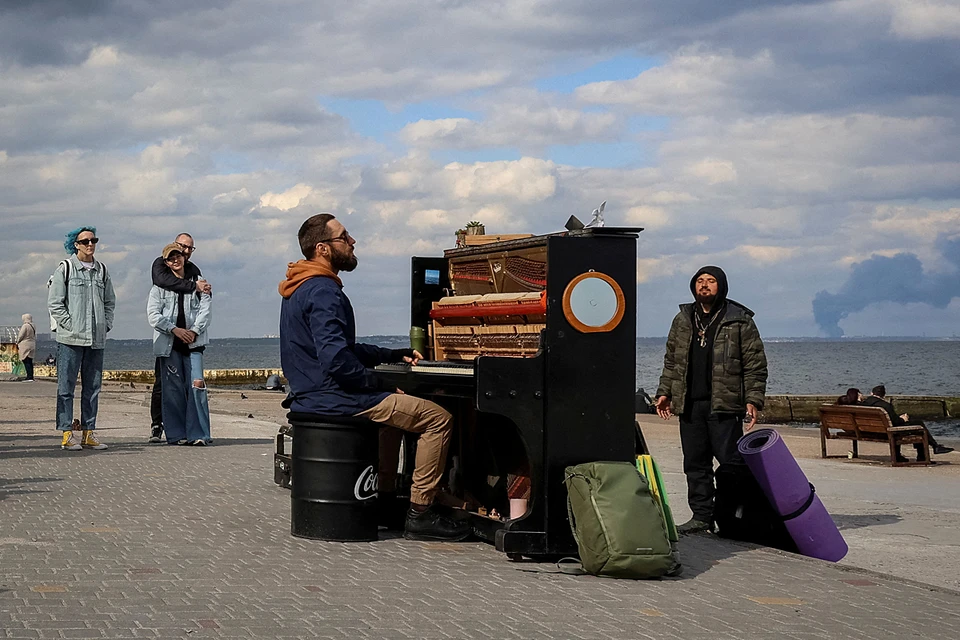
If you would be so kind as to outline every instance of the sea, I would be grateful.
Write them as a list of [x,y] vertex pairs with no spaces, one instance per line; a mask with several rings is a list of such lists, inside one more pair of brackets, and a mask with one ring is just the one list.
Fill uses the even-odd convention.
[[[960,339],[905,339],[851,338],[847,339],[767,338],[764,342],[769,374],[767,390],[768,394],[820,394],[841,395],[848,387],[857,387],[866,394],[876,384],[884,384],[889,395],[935,395],[960,396]],[[214,338],[204,353],[204,366],[209,369],[244,368],[280,368],[279,338]],[[152,369],[154,361],[151,340],[111,340],[107,344],[104,354],[104,369]],[[636,387],[645,389],[651,396],[655,393],[662,365],[666,338],[637,338]],[[362,336],[359,341],[394,348],[410,346],[408,336]],[[949,420],[930,424],[932,433],[960,437],[960,421]],[[38,342],[36,360],[38,364],[56,351],[56,342]]]

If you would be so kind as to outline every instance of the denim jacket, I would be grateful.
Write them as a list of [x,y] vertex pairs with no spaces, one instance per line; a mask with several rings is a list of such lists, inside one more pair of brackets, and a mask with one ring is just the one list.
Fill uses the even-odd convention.
[[[176,326],[178,293],[164,289],[154,285],[150,292],[147,303],[147,315],[149,323],[154,329],[153,343],[155,357],[169,357],[175,338],[172,332]],[[210,323],[212,312],[211,308],[212,300],[211,296],[205,293],[200,295],[195,294],[183,294],[184,310],[187,328],[197,334],[197,340],[189,345],[192,349],[208,344],[207,329]]]
[[116,300],[111,278],[104,265],[95,259],[93,269],[86,270],[75,254],[69,257],[69,285],[65,281],[65,264],[61,262],[51,278],[48,294],[48,311],[57,325],[56,338],[59,343],[74,346],[86,346],[95,349],[104,349],[106,334],[112,329]]

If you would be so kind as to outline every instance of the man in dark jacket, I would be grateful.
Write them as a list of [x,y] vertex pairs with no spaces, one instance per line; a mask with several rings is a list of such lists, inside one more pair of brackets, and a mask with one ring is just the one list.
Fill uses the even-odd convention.
[[[183,294],[204,293],[210,294],[213,290],[211,286],[202,276],[200,269],[191,260],[193,253],[196,249],[193,237],[187,233],[180,233],[173,242],[180,246],[185,259],[184,278],[178,278],[169,268],[162,257],[156,257],[151,270],[153,284],[164,289]],[[160,366],[161,358],[155,358],[155,381],[151,397],[151,434],[147,442],[154,443],[161,443],[163,435],[162,404],[162,390]]]
[[[878,385],[873,388],[870,395],[861,401],[861,406],[870,406],[883,408],[887,413],[891,421],[892,426],[903,426],[910,425],[921,426],[926,429],[922,421],[911,421],[908,414],[897,415],[893,405],[885,399],[885,385]],[[952,452],[954,449],[938,443],[927,429],[928,442],[933,449],[934,454],[941,455]],[[927,460],[927,454],[921,442],[914,444],[917,453],[917,461],[923,461]],[[897,458],[899,462],[906,462],[906,459],[898,449]]]
[[[470,534],[469,526],[440,515],[432,507],[444,471],[452,428],[452,415],[435,403],[383,388],[379,379],[369,368],[384,362],[405,362],[416,364],[422,354],[412,349],[388,349],[356,342],[356,328],[352,304],[344,293],[339,271],[352,272],[358,264],[354,251],[355,240],[332,214],[322,213],[307,219],[299,229],[298,240],[305,259],[288,265],[287,278],[278,287],[282,297],[280,322],[281,364],[289,385],[289,394],[283,405],[294,412],[338,416],[359,416],[381,424],[381,443],[396,442],[397,429],[419,434],[410,501],[404,525],[404,537],[417,540],[461,540]],[[396,457],[381,446],[381,492],[385,503],[396,473]]]
[[717,266],[704,266],[694,275],[689,284],[696,302],[682,305],[672,324],[667,340],[664,365],[657,392],[656,410],[665,420],[674,414],[679,415],[683,464],[688,486],[688,503],[693,513],[692,519],[678,527],[679,532],[688,533],[713,529],[714,488],[713,458],[722,465],[741,461],[736,445],[744,430],[743,419],[747,418],[746,431],[752,429],[764,404],[767,374],[767,364],[762,341],[751,310],[727,298],[728,287],[725,273]]

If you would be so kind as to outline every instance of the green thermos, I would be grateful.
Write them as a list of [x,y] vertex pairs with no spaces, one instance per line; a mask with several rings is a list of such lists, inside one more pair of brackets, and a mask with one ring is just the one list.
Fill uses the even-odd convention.
[[423,327],[413,326],[410,330],[409,335],[411,348],[426,357],[427,346],[426,331]]

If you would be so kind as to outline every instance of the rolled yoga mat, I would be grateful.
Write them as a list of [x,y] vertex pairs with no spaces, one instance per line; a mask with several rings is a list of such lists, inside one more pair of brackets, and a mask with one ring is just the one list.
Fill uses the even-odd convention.
[[777,431],[770,429],[758,429],[743,436],[738,443],[738,450],[775,511],[784,519],[784,524],[802,555],[835,562],[843,558],[849,549],[832,519]]

